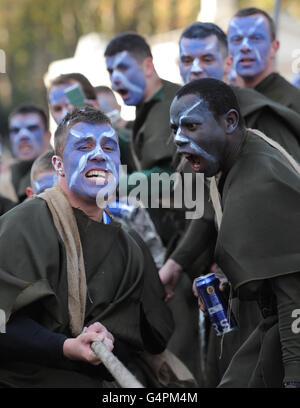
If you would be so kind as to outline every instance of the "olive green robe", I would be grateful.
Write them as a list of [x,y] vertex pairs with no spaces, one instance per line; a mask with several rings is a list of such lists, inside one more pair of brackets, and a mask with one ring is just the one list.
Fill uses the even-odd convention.
[[[164,292],[151,256],[141,240],[125,232],[117,222],[107,225],[93,221],[79,210],[73,209],[79,231],[83,252],[88,293],[87,297],[85,326],[99,320],[114,336],[130,345],[137,353],[146,349],[159,354],[165,347],[173,328],[172,316],[163,302]],[[65,247],[54,225],[51,214],[44,200],[37,198],[18,206],[0,219],[0,308],[4,310],[8,321],[12,314],[25,308],[31,310],[33,314],[28,316],[50,330],[71,337],[69,325],[67,276]],[[10,386],[57,387],[99,387],[103,386],[96,370],[78,370],[67,360],[60,368],[44,366],[36,362],[13,361],[0,364],[0,383]]]
[[31,169],[33,163],[33,159],[32,161],[22,161],[15,163],[11,166],[11,180],[17,196],[20,202],[24,201],[27,197],[26,192],[26,188],[30,186],[31,186],[31,181],[30,177]]
[[291,109],[300,114],[300,90],[294,86],[278,73],[274,72],[268,76],[255,87],[255,90],[261,93],[272,100],[281,104]]

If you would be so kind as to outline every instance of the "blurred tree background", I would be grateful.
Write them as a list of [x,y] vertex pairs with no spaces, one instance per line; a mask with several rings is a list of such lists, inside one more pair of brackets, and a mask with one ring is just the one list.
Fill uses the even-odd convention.
[[[55,60],[73,56],[79,37],[90,32],[101,32],[109,38],[118,33],[128,30],[137,31],[143,35],[150,35],[183,28],[196,20],[200,9],[201,0],[54,0],[0,0],[0,48],[6,52],[6,74],[0,73],[0,134],[5,134],[7,113],[14,107],[22,103],[33,103],[38,104],[46,108],[46,92],[43,81],[43,75],[47,71],[49,63]],[[274,0],[260,0],[256,1],[236,0],[237,8],[251,5],[272,10],[274,6]],[[300,15],[300,0],[283,0],[282,6],[295,15]]]

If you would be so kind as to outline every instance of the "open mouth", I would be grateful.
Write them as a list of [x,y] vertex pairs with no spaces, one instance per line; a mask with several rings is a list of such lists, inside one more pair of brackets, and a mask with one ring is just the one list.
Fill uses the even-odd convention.
[[117,91],[121,96],[124,100],[125,99],[129,96],[129,91],[126,89],[118,89]]
[[28,142],[24,143],[25,142],[21,143],[20,143],[18,147],[19,152],[24,154],[31,153],[33,149],[32,145],[27,143]]
[[90,169],[85,175],[86,178],[91,182],[98,185],[98,184],[102,185],[107,184],[108,181],[110,176],[110,173],[105,170],[101,169]]
[[199,172],[201,169],[203,162],[198,156],[186,153],[185,152],[184,156],[189,162],[191,166],[195,172]]
[[246,66],[253,64],[255,61],[255,59],[251,58],[243,58],[238,62],[242,63],[240,64]]

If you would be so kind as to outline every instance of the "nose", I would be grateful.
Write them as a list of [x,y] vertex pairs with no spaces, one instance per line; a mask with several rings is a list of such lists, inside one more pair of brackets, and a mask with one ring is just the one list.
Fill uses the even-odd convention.
[[181,128],[179,127],[175,136],[174,141],[178,148],[185,146],[189,143],[189,141],[186,137],[181,135]]
[[100,162],[106,161],[106,156],[105,154],[100,146],[98,146],[92,154],[89,159],[93,161],[102,161]]
[[192,65],[191,69],[191,73],[198,74],[202,73],[203,72],[203,68],[201,67],[201,63],[199,59],[200,58],[195,58]]
[[243,41],[240,48],[241,52],[246,53],[250,51],[250,46],[248,40],[248,39],[246,36],[243,40]]

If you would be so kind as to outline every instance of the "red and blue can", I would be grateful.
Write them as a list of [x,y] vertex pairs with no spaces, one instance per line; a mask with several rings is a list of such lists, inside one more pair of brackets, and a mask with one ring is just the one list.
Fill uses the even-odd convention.
[[205,306],[209,316],[212,325],[216,332],[217,336],[221,336],[226,333],[230,332],[238,328],[236,320],[232,312],[228,310],[228,302],[223,295],[219,288],[220,282],[218,278],[215,274],[211,273],[200,277],[195,280],[195,285],[199,295]]

